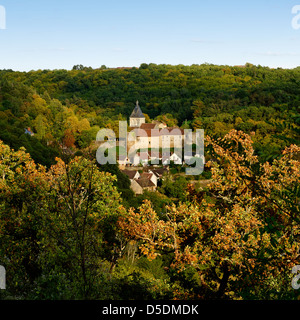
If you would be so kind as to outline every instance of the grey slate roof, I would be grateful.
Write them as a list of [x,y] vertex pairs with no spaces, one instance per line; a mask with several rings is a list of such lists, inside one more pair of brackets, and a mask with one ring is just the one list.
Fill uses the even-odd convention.
[[131,118],[145,118],[139,105],[139,103],[137,100],[136,105],[130,117]]

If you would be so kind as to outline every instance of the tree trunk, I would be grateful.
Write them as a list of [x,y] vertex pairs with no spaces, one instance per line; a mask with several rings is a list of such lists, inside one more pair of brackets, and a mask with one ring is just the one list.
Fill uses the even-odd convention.
[[223,276],[220,282],[219,288],[217,292],[217,298],[220,299],[221,299],[225,292],[228,282],[230,274],[227,264],[225,264],[223,268]]

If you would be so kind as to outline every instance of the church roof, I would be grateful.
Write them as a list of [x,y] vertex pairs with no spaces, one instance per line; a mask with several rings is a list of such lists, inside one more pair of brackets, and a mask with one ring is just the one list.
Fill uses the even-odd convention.
[[137,100],[136,105],[130,117],[131,118],[145,118],[139,105],[139,103]]
[[141,123],[140,129],[147,130],[155,129],[156,128],[156,124],[150,123],[143,123],[142,125]]

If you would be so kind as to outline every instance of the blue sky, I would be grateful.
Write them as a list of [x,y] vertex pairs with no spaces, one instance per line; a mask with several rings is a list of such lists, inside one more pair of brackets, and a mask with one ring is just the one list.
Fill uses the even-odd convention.
[[292,11],[293,6],[300,4],[300,0],[205,0],[83,0],[0,0],[0,4],[6,8],[6,30],[0,30],[0,69],[10,69],[24,71],[43,69],[71,69],[76,63],[95,68],[105,65],[109,67],[138,66],[142,63],[173,64],[182,64],[186,65],[206,63],[233,65],[242,65],[248,62],[258,65],[273,67],[293,68],[300,65],[300,29],[296,30],[292,28],[291,22],[293,18]]

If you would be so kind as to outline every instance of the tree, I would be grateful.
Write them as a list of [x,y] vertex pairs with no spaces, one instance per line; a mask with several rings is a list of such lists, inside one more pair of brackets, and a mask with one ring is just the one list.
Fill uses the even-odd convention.
[[38,213],[40,209],[40,202],[44,195],[45,187],[47,183],[45,178],[46,168],[42,166],[37,166],[23,147],[18,151],[14,151],[0,140],[0,244],[0,264],[6,267],[9,272],[7,276],[7,291],[13,295],[22,297],[24,293],[30,285],[41,273],[41,269],[38,261],[41,251],[38,239],[38,235],[41,228],[41,221]]
[[146,123],[151,123],[151,119],[150,119],[149,115],[144,113],[143,115],[144,115]]
[[191,125],[191,122],[186,120],[182,123],[181,128],[182,129],[190,129],[191,127],[190,123]]
[[[53,288],[52,297],[57,297],[65,294],[74,298],[89,298],[97,296],[97,290],[100,278],[104,270],[102,266],[107,263],[112,271],[122,251],[116,227],[116,223],[120,214],[124,214],[120,196],[113,184],[115,178],[109,173],[100,172],[94,162],[77,156],[67,164],[60,159],[48,170],[42,166],[37,166],[25,150],[14,151],[0,141],[0,166],[1,170],[0,183],[0,263],[10,270],[7,281],[9,294],[14,296],[29,297],[32,293],[35,298],[45,294],[37,292],[36,284],[54,277],[59,281],[64,281],[66,287]],[[64,291],[58,293],[59,288]]]
[[65,147],[70,148],[74,148],[75,146],[75,140],[76,142],[74,135],[71,130],[67,129],[65,132],[64,138],[63,139],[63,143]]
[[98,126],[93,126],[91,129],[87,130],[83,130],[79,136],[78,135],[77,141],[80,147],[81,148],[85,148],[89,147],[92,142],[96,140],[96,138],[97,134],[100,129],[100,127]]
[[44,217],[44,235],[42,241],[46,248],[45,257],[49,264],[51,263],[57,267],[60,262],[69,264],[69,273],[81,296],[86,298],[96,294],[95,287],[98,278],[101,273],[101,261],[108,260],[113,268],[119,256],[120,252],[118,248],[119,244],[116,235],[116,222],[119,216],[123,212],[120,196],[113,184],[115,178],[108,173],[99,172],[95,163],[80,157],[76,157],[67,164],[59,159],[56,165],[52,166],[49,172],[49,189],[45,198],[44,207],[48,213]]
[[254,153],[250,136],[233,130],[222,139],[215,141],[207,137],[207,147],[217,162],[210,162],[212,173],[212,179],[205,196],[194,197],[188,202],[168,207],[166,217],[161,220],[151,206],[148,200],[136,211],[130,209],[128,215],[120,218],[119,224],[126,238],[137,242],[142,253],[150,259],[154,259],[159,255],[172,252],[174,256],[170,268],[182,272],[191,266],[198,273],[201,284],[198,293],[199,297],[228,298],[254,298],[295,297],[295,293],[290,288],[290,270],[299,260],[299,186],[300,168],[299,161],[295,159],[295,155],[300,152],[300,148],[294,145],[284,150],[282,158],[273,164],[260,164]]
[[169,197],[174,199],[175,198],[176,198],[182,201],[186,199],[186,195],[187,181],[185,177],[183,176],[179,176],[173,181],[171,177],[169,177],[165,178],[162,182],[161,191]]
[[193,123],[193,127],[195,130],[198,129],[203,129],[203,122],[201,118],[197,118],[195,119],[194,119]]
[[34,94],[32,97],[32,100],[27,110],[28,114],[32,117],[35,118],[40,114],[49,115],[49,109],[47,108],[47,104],[45,100],[43,99],[38,95]]
[[39,139],[43,139],[45,137],[47,128],[47,119],[42,115],[40,114],[36,117],[35,122],[35,127],[37,134],[37,138]]
[[198,118],[202,116],[203,112],[205,109],[206,108],[203,102],[204,101],[198,100],[197,100],[193,102],[193,104],[192,108],[191,108],[194,113],[193,114],[194,118]]
[[155,120],[160,121],[164,123],[169,127],[173,127],[177,126],[178,122],[177,119],[175,119],[173,115],[169,113],[166,113],[168,114],[157,116],[155,119]]
[[82,131],[86,131],[91,129],[90,124],[88,120],[89,119],[83,118],[85,119],[80,120],[78,124],[78,128],[77,130],[80,134]]
[[81,71],[85,69],[85,67],[81,64],[79,65],[74,65],[72,69],[73,70],[77,70]]

